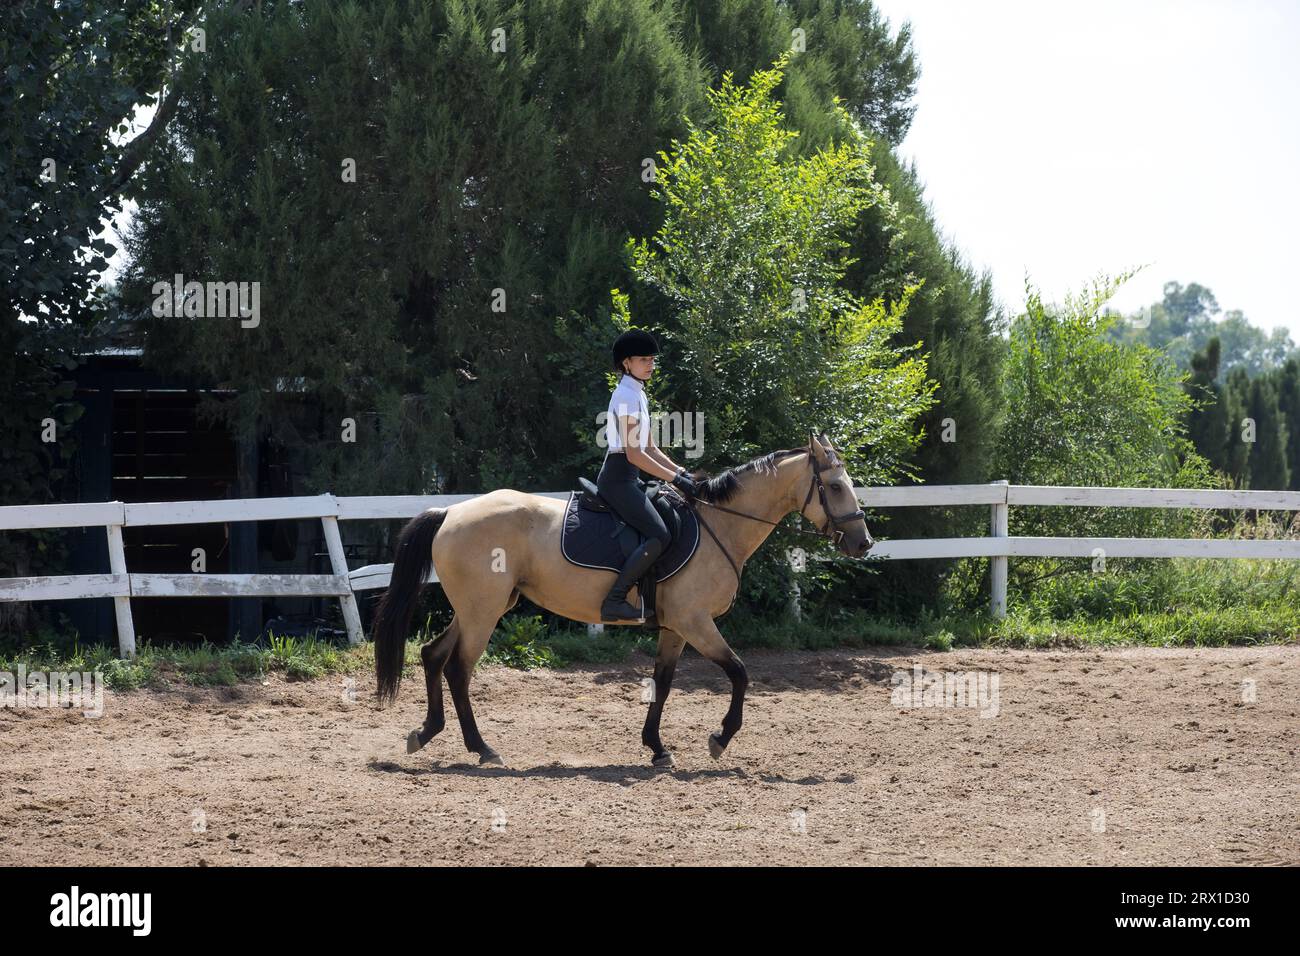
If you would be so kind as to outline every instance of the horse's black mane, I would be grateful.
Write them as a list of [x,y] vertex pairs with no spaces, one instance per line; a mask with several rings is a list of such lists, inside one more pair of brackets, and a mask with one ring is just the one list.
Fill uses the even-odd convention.
[[809,452],[809,447],[801,447],[774,451],[758,457],[742,465],[731,468],[715,476],[701,478],[693,475],[699,484],[697,496],[702,500],[718,503],[725,503],[731,499],[740,488],[739,476],[747,471],[763,472],[774,470],[777,462],[791,456]]

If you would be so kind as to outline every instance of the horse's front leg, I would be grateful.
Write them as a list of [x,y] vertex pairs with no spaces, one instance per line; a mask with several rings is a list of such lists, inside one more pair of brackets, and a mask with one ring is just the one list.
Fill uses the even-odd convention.
[[742,728],[744,699],[748,684],[747,670],[742,660],[727,646],[727,657],[717,661],[732,682],[732,696],[730,705],[722,721],[721,732],[713,732],[709,738],[710,755],[715,759],[720,758],[733,737]]
[[742,725],[744,700],[748,684],[748,676],[744,663],[734,652],[720,633],[711,617],[703,616],[693,619],[689,626],[682,627],[683,638],[705,657],[719,665],[731,680],[732,692],[730,705],[722,721],[721,731],[710,734],[709,741],[710,754],[716,759],[720,757]]
[[664,747],[660,737],[660,723],[664,705],[670,692],[676,665],[685,644],[684,637],[664,627],[660,632],[658,650],[650,691],[650,702],[642,736],[643,744],[652,750],[652,764],[657,767],[674,767],[673,755]]

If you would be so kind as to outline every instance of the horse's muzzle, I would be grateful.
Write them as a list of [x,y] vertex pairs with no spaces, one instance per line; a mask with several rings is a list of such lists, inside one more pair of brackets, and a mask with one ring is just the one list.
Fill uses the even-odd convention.
[[874,541],[869,533],[864,533],[861,537],[836,531],[837,537],[836,543],[842,553],[849,557],[864,557],[874,545]]

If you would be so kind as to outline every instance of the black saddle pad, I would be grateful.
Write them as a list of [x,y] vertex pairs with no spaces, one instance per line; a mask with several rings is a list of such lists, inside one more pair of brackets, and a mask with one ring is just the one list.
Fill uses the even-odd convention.
[[[626,559],[642,536],[633,529],[624,527],[622,535],[615,535],[615,529],[622,521],[611,512],[594,512],[581,507],[578,492],[572,492],[568,501],[561,539],[561,554],[571,563],[582,567],[621,571]],[[652,568],[657,583],[668,579],[688,562],[698,548],[700,537],[700,529],[695,513],[682,501],[674,496],[668,496],[680,525],[680,531]]]

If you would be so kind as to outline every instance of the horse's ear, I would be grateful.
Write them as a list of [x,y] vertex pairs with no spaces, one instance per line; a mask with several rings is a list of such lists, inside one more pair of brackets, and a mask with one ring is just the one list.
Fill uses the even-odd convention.
[[824,463],[827,458],[827,453],[820,440],[817,439],[812,430],[810,430],[809,437],[809,452],[812,459],[819,463]]
[[837,466],[842,463],[837,451],[830,440],[825,433],[821,433],[818,437],[818,442],[822,449],[822,455],[830,466]]

